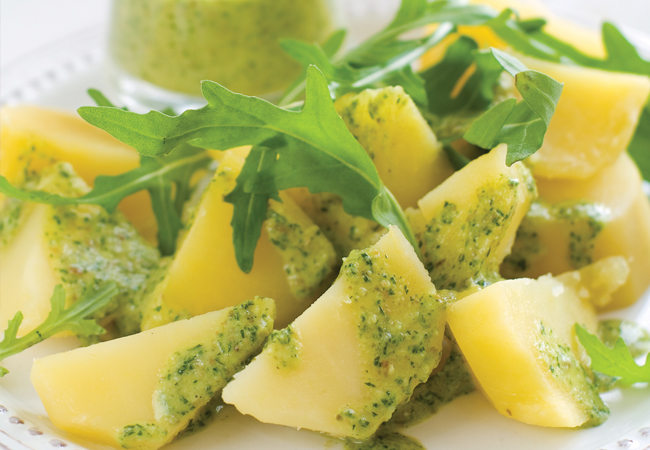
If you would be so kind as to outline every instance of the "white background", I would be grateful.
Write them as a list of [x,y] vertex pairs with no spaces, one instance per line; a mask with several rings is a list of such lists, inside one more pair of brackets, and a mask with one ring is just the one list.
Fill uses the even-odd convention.
[[[110,0],[0,0],[0,66],[4,67],[24,57],[28,57],[29,53],[45,45],[87,28],[105,27],[109,16]],[[618,24],[630,26],[644,32],[650,33],[650,0],[543,0],[544,3],[570,5],[572,10],[584,10],[586,16],[595,19],[607,18]],[[346,3],[369,0],[340,0]],[[370,0],[376,3],[381,0]]]

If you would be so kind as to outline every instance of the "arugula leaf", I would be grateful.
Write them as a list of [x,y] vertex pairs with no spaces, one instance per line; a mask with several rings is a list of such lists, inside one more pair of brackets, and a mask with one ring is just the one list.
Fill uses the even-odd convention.
[[[466,36],[461,36],[447,48],[445,55],[440,62],[419,74],[423,78],[427,95],[429,112],[441,116],[455,113],[461,111],[476,112],[483,111],[490,105],[494,98],[494,92],[493,88],[503,70],[491,54],[479,52],[477,43],[472,39]],[[472,73],[459,90],[457,85],[466,73]]]
[[[271,138],[282,138],[284,143],[277,151],[277,159],[271,164],[265,163],[256,169],[264,172],[254,176],[246,174],[244,193],[273,196],[277,191],[295,187],[307,187],[311,193],[329,192],[342,197],[344,210],[350,214],[380,221],[394,220],[416,249],[415,239],[400,207],[392,196],[388,196],[372,161],[337,114],[332,102],[327,81],[319,70],[312,66],[307,70],[306,99],[303,109],[299,112],[285,110],[258,98],[236,94],[213,82],[204,81],[201,88],[209,105],[197,110],[189,110],[176,117],[170,117],[155,111],[143,115],[108,107],[85,107],[79,109],[80,115],[90,123],[105,130],[123,142],[134,147],[143,155],[159,156],[184,143],[222,150],[244,145],[265,146]],[[246,228],[250,236],[237,236],[235,251],[241,269],[247,271],[252,257],[252,246],[243,244],[253,241],[257,226],[250,226]],[[247,212],[235,211],[238,221],[245,217],[249,224],[259,224],[261,208],[257,207]],[[247,203],[239,190],[231,199],[238,210]],[[381,193],[385,200],[373,208],[373,200]]]
[[[449,1],[403,0],[394,20],[385,28],[359,45],[338,58],[330,57],[317,45],[291,40],[282,41],[283,49],[304,66],[316,65],[327,77],[333,92],[338,96],[345,93],[392,82],[403,76],[405,70],[431,48],[438,44],[453,31],[455,25],[476,25],[485,23],[496,16],[495,10],[481,5],[459,5]],[[440,24],[433,34],[418,39],[402,40],[401,35],[434,23]],[[284,105],[295,99],[301,92],[295,88],[300,84],[298,79],[285,94],[280,104]],[[414,82],[413,78],[408,76],[407,81]]]
[[[101,91],[92,88],[87,90],[88,95],[94,100],[97,106],[101,106],[116,107]],[[129,110],[125,107],[123,107],[124,110]]]
[[492,53],[501,66],[509,73],[515,77],[515,86],[524,100],[517,105],[510,99],[495,105],[475,121],[463,137],[469,142],[486,149],[490,149],[503,142],[508,145],[506,164],[511,165],[515,162],[523,160],[537,151],[542,146],[544,137],[554,113],[562,91],[563,84],[539,72],[527,69],[525,65],[513,56],[492,47]]
[[254,251],[261,234],[261,230],[267,213],[268,200],[272,198],[277,201],[281,201],[277,193],[277,189],[272,187],[268,193],[260,193],[246,192],[246,184],[257,174],[264,173],[271,169],[277,160],[278,150],[283,144],[283,139],[271,139],[263,144],[252,148],[237,179],[236,187],[223,199],[235,206],[231,223],[233,230],[233,242],[236,249],[241,249],[236,255],[238,265],[244,272],[249,273],[252,268]]
[[[206,166],[212,160],[204,150],[187,145],[167,157],[141,157],[140,167],[116,176],[97,176],[93,190],[78,198],[65,197],[40,191],[24,191],[11,185],[4,176],[0,176],[0,193],[22,200],[53,205],[67,205],[94,204],[102,206],[110,213],[114,211],[122,199],[140,190],[148,190],[151,196],[153,209],[158,223],[158,240],[162,255],[169,255],[174,253],[177,235],[182,226],[180,219],[180,213],[172,198],[172,184],[177,184],[177,196],[190,195],[181,187],[189,183],[189,177],[198,169]],[[114,108],[120,111],[125,110]]]
[[[8,357],[16,354],[42,341],[63,331],[69,331],[82,336],[90,336],[102,334],[106,331],[93,320],[86,318],[105,307],[119,292],[117,286],[113,281],[106,284],[97,290],[89,291],[69,308],[65,310],[65,291],[62,285],[57,285],[50,300],[52,309],[43,323],[22,337],[17,339],[17,333],[23,319],[23,315],[20,311],[8,322],[8,326],[4,333],[4,337],[0,344],[0,361]],[[0,378],[10,372],[5,368],[0,366]]]
[[576,334],[581,343],[585,348],[591,360],[591,368],[595,371],[600,372],[606,375],[618,378],[618,382],[623,385],[628,385],[640,382],[650,382],[650,356],[646,357],[646,363],[642,366],[637,365],[628,348],[623,339],[619,337],[616,341],[613,348],[609,348],[600,341],[597,336],[591,334],[577,323],[575,327]]
[[636,131],[628,148],[629,153],[636,163],[643,177],[646,181],[650,181],[650,103],[648,103],[642,112]]

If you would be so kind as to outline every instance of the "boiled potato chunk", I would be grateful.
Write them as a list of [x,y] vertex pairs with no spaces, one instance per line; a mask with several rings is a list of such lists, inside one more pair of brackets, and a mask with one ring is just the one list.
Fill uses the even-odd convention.
[[415,104],[400,86],[377,89],[367,89],[358,94],[350,93],[336,100],[335,107],[349,129],[372,159],[382,180],[403,208],[414,207],[420,198],[451,175],[454,171],[443,149]]
[[[25,315],[18,334],[24,334],[42,323],[51,309],[50,299],[55,285],[62,283],[66,291],[66,302],[69,306],[95,285],[108,280],[116,281],[121,292],[108,307],[96,315],[95,319],[105,319],[103,325],[114,321],[119,335],[139,332],[141,296],[152,273],[157,269],[160,257],[158,251],[146,243],[120,212],[109,214],[101,207],[96,205],[62,206],[40,205],[7,198],[5,206],[0,212],[1,235],[0,250],[0,323],[4,326],[19,310]],[[66,162],[43,169],[40,180],[34,180],[33,188],[64,196],[77,197],[88,191],[88,187]]]
[[504,261],[501,271],[507,278],[534,277],[549,273],[557,274],[580,267],[605,257],[619,255],[625,257],[630,267],[630,276],[625,284],[612,294],[612,301],[605,305],[601,305],[602,309],[613,309],[625,307],[637,301],[650,285],[648,270],[650,266],[650,204],[642,190],[641,177],[634,163],[628,155],[624,152],[613,165],[605,168],[592,177],[585,180],[537,180],[540,202],[534,204],[518,231],[512,254]]
[[156,449],[169,442],[226,383],[252,353],[260,346],[272,330],[275,311],[273,299],[257,298],[233,307],[164,326],[135,335],[35,360],[31,374],[31,380],[52,422],[61,429],[99,443],[121,448],[142,449]]
[[370,437],[382,422],[388,420],[397,407],[409,399],[416,385],[425,381],[440,360],[445,321],[445,309],[412,247],[396,227],[392,228],[377,244],[367,250],[355,251],[345,260],[340,276],[330,289],[286,329],[273,333],[265,349],[223,390],[223,399],[245,414],[249,414],[264,422],[314,430],[336,436],[363,439]]
[[522,61],[530,69],[539,71],[564,84],[563,91],[540,150],[525,161],[536,178],[558,178],[583,179],[593,176],[599,171],[614,163],[626,149],[635,131],[641,113],[650,93],[650,79],[646,76],[612,72],[570,65],[566,65],[521,57]]
[[[333,269],[336,263],[334,248],[286,194],[280,194],[284,203],[270,206],[269,211],[273,223],[266,222],[255,250],[253,269],[247,274],[241,271],[236,262],[231,221],[233,213],[233,205],[224,201],[224,197],[235,187],[237,177],[245,161],[241,152],[227,151],[193,215],[189,229],[179,242],[179,249],[170,264],[163,280],[146,300],[148,304],[143,320],[143,329],[151,328],[184,317],[189,317],[231,306],[256,295],[264,295],[275,299],[277,303],[277,323],[283,327],[300,314],[310,304],[309,298]],[[279,228],[293,234],[280,236]]]
[[[3,107],[0,116],[0,175],[4,176],[13,184],[21,184],[29,173],[40,172],[43,168],[60,161],[69,162],[80,176],[91,186],[98,175],[117,175],[139,167],[139,155],[134,149],[120,142],[105,132],[87,123],[77,116],[61,111],[32,106]],[[139,192],[126,198],[120,203],[119,208],[150,243],[156,243],[157,225],[149,197],[148,192]]]
[[502,145],[471,162],[429,193],[418,202],[420,210],[410,213],[410,221],[418,239],[425,266],[437,288],[461,291],[475,285],[486,285],[499,279],[498,267],[509,252],[514,241],[516,230],[536,195],[535,185],[526,167],[521,163],[516,163],[509,167],[505,164],[506,146]]
[[[582,358],[574,332],[574,324],[579,323],[595,334],[598,324],[594,310],[589,301],[590,293],[589,278],[585,277],[582,283],[567,285],[549,275],[536,280],[526,279],[501,281],[459,300],[449,308],[448,324],[483,391],[502,415],[530,424],[552,427],[577,427],[583,425],[598,425],[607,418],[608,412],[580,362]],[[613,285],[620,285],[624,280],[618,279]],[[580,273],[568,276],[581,278]]]

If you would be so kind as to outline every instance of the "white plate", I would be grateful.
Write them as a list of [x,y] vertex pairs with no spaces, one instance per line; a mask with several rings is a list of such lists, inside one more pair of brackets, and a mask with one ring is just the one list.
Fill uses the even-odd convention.
[[[424,423],[409,429],[405,433],[417,438],[429,450],[437,449],[472,450],[479,447],[486,450],[535,449],[577,450],[650,449],[650,389],[646,387],[612,392],[603,396],[611,409],[611,418],[599,428],[579,430],[548,429],[526,425],[499,415],[477,391],[446,406],[436,415]],[[85,92],[88,87],[96,87],[111,95],[102,64],[103,31],[95,29],[89,29],[52,44],[3,69],[0,104],[30,103],[72,110],[92,103]],[[73,450],[108,448],[82,440],[58,430],[53,426],[29,380],[32,359],[76,347],[75,338],[46,341],[19,355],[6,359],[3,363],[12,373],[0,380],[0,450],[47,449],[65,448]],[[318,450],[340,448],[341,442],[312,432],[259,423],[255,419],[241,415],[228,406],[217,421],[201,432],[173,443],[165,448],[170,450],[235,449],[273,449]],[[650,325],[650,291],[641,301],[632,307],[610,316],[630,318]]]

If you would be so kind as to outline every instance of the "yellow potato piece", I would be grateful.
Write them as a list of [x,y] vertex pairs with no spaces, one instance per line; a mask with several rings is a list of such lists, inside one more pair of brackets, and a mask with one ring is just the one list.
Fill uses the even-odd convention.
[[[409,399],[415,385],[426,380],[440,359],[444,329],[444,307],[435,296],[435,289],[412,248],[397,228],[391,227],[390,231],[368,250],[354,252],[345,260],[342,273],[330,289],[286,329],[273,334],[265,349],[223,390],[223,400],[236,406],[240,412],[251,415],[264,422],[314,430],[342,437],[368,438],[384,420],[388,420],[397,406]],[[377,327],[388,328],[392,334],[375,339],[371,337]]]
[[[91,186],[98,175],[117,175],[139,167],[139,155],[134,149],[120,142],[104,131],[89,124],[77,116],[62,111],[23,105],[3,108],[0,114],[0,175],[4,176],[13,184],[21,184],[28,172],[40,172],[43,168],[60,161],[69,162],[78,174]],[[126,198],[120,203],[119,208],[150,243],[156,244],[157,227],[148,192],[139,192]]]
[[[32,367],[31,380],[52,422],[61,429],[99,443],[119,448],[156,449],[170,441],[211,398],[206,392],[216,393],[248,357],[261,345],[272,329],[274,310],[273,300],[257,299],[237,306],[164,326],[135,335],[38,359]],[[186,391],[193,392],[192,385],[200,386],[201,395],[197,393],[186,400],[192,406],[170,415],[170,410]],[[178,385],[168,390],[166,373],[171,373]],[[191,354],[187,365],[182,359]],[[237,351],[218,350],[236,347]],[[161,393],[171,397],[162,399]]]
[[563,91],[540,150],[525,161],[536,178],[557,178],[584,179],[594,175],[600,170],[614,163],[619,156],[625,151],[633,135],[641,113],[650,93],[650,78],[639,75],[612,72],[575,66],[558,64],[529,58],[521,57],[522,62],[530,69],[539,71],[564,84]]
[[509,167],[505,164],[506,146],[502,145],[471,162],[425,196],[419,202],[419,212],[410,212],[411,224],[421,243],[421,252],[434,284],[440,289],[464,290],[474,283],[481,284],[498,280],[498,268],[505,256],[509,254],[515,238],[516,230],[536,195],[534,183],[529,172],[522,163],[516,163]]
[[420,198],[451,175],[454,171],[442,147],[410,97],[404,92],[401,86],[378,89],[367,89],[358,94],[350,93],[336,100],[335,107],[349,129],[372,159],[382,180],[403,208],[414,207]]
[[31,206],[31,213],[24,211],[29,217],[8,245],[0,247],[0,323],[4,328],[8,321],[20,310],[23,314],[24,318],[19,330],[19,335],[23,335],[43,323],[51,308],[49,300],[60,279],[52,266],[47,236],[44,231],[47,226],[48,217],[51,213],[51,207],[44,205]]
[[[579,323],[594,334],[597,328],[597,318],[589,300],[592,277],[584,277],[583,283],[564,284],[558,279],[546,275],[538,280],[524,279],[501,281],[459,300],[449,308],[448,323],[466,359],[483,391],[501,414],[526,423],[550,427],[577,427],[584,424],[597,425],[606,419],[608,412],[580,364],[582,358],[574,332],[574,324]],[[625,280],[618,278],[612,286],[620,285]],[[565,276],[581,278],[579,273]],[[610,264],[609,259],[598,264]],[[603,294],[598,285],[596,291]]]
[[[169,267],[165,278],[148,298],[142,326],[145,330],[180,318],[201,314],[231,306],[258,295],[274,298],[277,304],[277,325],[285,326],[301,313],[310,303],[309,298],[297,299],[288,280],[283,257],[270,240],[264,226],[255,251],[253,269],[247,274],[242,271],[236,262],[231,222],[233,213],[233,205],[224,201],[224,197],[235,187],[236,179],[244,163],[244,154],[226,151],[212,180],[195,211],[191,225],[179,242],[179,247]],[[299,209],[286,194],[281,194],[282,201],[293,204],[289,208],[294,212]],[[301,215],[299,219],[314,226],[305,215]],[[335,262],[332,248],[329,261],[333,266]]]
[[637,301],[650,285],[650,204],[642,189],[640,173],[628,154],[623,153],[614,164],[601,170],[594,176],[585,180],[549,180],[539,179],[537,184],[541,202],[535,205],[524,220],[518,233],[512,255],[503,263],[502,272],[507,278],[526,277],[536,277],[548,273],[557,274],[577,268],[581,265],[607,257],[619,255],[625,257],[630,267],[630,276],[625,284],[613,293],[611,302],[600,307],[607,310],[625,307]]

